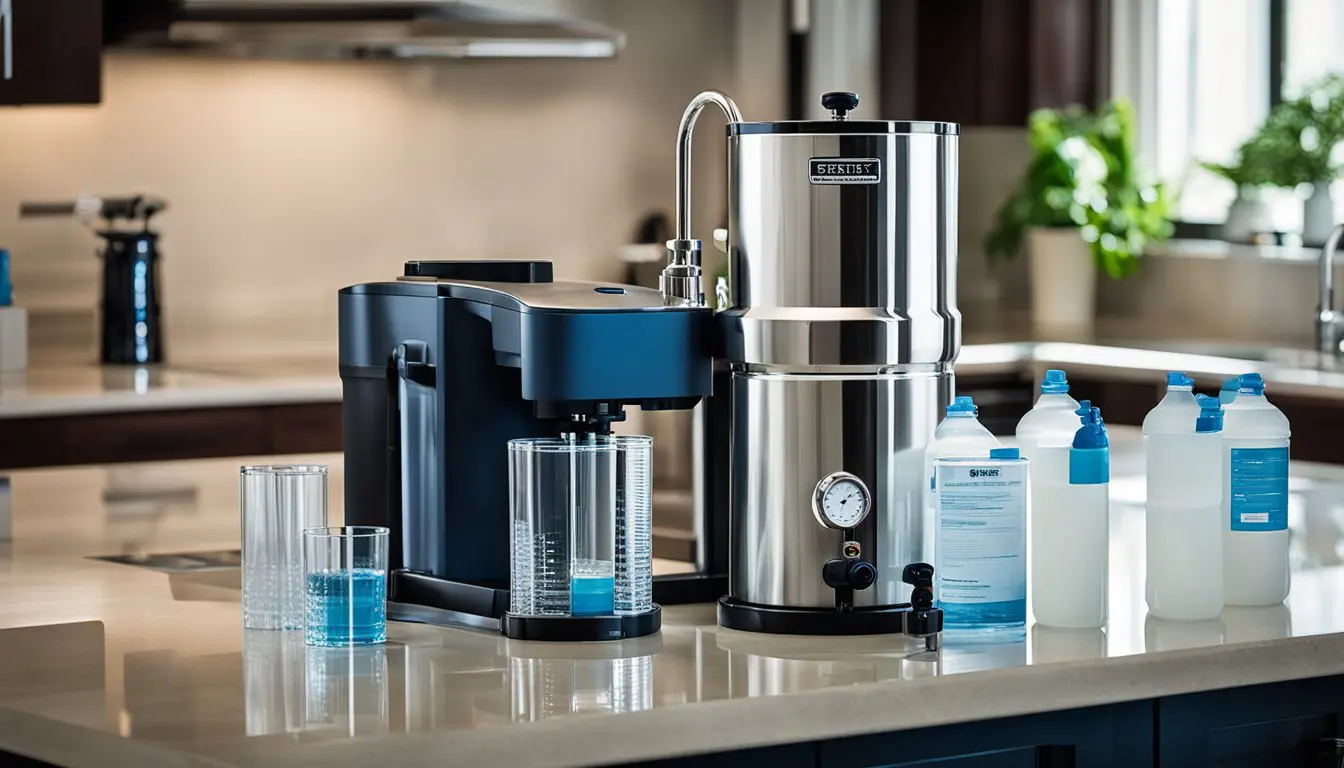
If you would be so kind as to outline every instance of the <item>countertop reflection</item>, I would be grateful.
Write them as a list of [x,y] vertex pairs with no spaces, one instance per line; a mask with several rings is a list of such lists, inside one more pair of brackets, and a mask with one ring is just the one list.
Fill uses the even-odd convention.
[[[1020,642],[971,645],[949,635],[940,654],[900,637],[816,638],[760,635],[719,629],[711,605],[666,606],[661,634],[620,644],[553,644],[513,641],[481,631],[392,623],[386,646],[354,649],[306,649],[299,634],[241,630],[236,569],[216,553],[238,546],[235,460],[22,472],[0,487],[0,505],[11,508],[13,541],[0,543],[0,657],[10,662],[0,667],[0,747],[71,765],[107,765],[111,754],[144,766],[207,760],[213,765],[527,764],[553,766],[644,760],[686,753],[967,721],[1344,672],[1343,468],[1295,463],[1291,484],[1293,590],[1286,606],[1227,609],[1213,622],[1169,622],[1148,617],[1143,600],[1144,538],[1142,454],[1135,430],[1114,429],[1109,626],[1102,632],[1031,627]],[[339,456],[295,458],[332,464],[332,523],[341,520]],[[153,567],[90,559],[111,554]]]

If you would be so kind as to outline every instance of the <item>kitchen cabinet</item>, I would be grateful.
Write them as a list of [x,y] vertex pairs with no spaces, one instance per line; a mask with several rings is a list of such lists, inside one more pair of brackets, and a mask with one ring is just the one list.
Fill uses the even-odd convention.
[[0,470],[33,467],[246,456],[341,451],[341,403],[295,403],[278,405],[60,415],[0,420]]
[[98,104],[101,96],[101,61],[103,42],[103,0],[0,0],[0,6],[7,10],[0,31],[0,105]]
[[909,0],[880,4],[880,73],[883,116],[957,122],[965,126],[1024,126],[1031,110],[1044,107],[1060,107],[1074,103],[1093,105],[1096,100],[1098,23],[1102,16],[1099,0]]
[[1331,750],[1328,741],[1344,735],[1344,697],[1340,678],[1334,677],[1265,685],[1246,688],[1169,697],[1159,700],[1156,711],[1159,731],[1158,758],[1160,765],[1271,766],[1326,764],[1318,761]]
[[1334,748],[1333,740],[1344,735],[1344,675],[1220,690],[985,721],[669,760],[640,764],[668,768],[728,765],[806,765],[818,768],[1018,768],[1093,766],[1250,766],[1325,765]]
[[1152,765],[1154,737],[1151,702],[1127,703],[902,732],[829,741],[819,744],[817,768],[904,768],[908,766],[947,766],[951,768],[1023,768],[1076,766],[1121,766],[1135,768]]

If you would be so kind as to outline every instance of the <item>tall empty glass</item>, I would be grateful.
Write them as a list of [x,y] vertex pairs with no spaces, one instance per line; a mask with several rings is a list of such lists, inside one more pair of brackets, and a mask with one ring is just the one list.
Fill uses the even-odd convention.
[[652,438],[644,436],[621,436],[616,438],[616,545],[615,612],[619,615],[639,614],[652,610]]
[[383,643],[386,639],[386,583],[389,531],[385,527],[351,526],[307,529],[304,533],[304,562],[307,588],[305,634],[306,644],[316,646],[356,646]]
[[303,629],[304,622],[303,529],[325,525],[327,514],[327,467],[322,465],[243,466],[240,471],[240,504],[242,536],[242,603],[244,627],[250,629]]
[[536,438],[510,440],[511,509],[513,529],[510,612],[517,615],[544,616],[606,616],[651,610],[651,516],[649,462],[651,440],[646,437],[591,436],[583,438]]

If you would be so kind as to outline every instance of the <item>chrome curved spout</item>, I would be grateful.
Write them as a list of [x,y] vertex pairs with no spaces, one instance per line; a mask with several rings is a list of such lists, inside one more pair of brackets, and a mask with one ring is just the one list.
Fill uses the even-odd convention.
[[660,290],[667,304],[704,306],[704,297],[701,282],[701,242],[691,237],[691,156],[693,130],[699,116],[705,107],[711,104],[717,105],[730,123],[743,121],[740,112],[732,99],[722,92],[711,90],[699,93],[688,105],[680,121],[676,154],[677,175],[676,183],[675,239],[668,241],[669,260],[660,277]]
[[1319,301],[1316,322],[1316,336],[1318,351],[1338,355],[1344,355],[1341,345],[1344,340],[1344,315],[1335,309],[1333,280],[1334,276],[1334,254],[1344,233],[1344,224],[1340,224],[1332,231],[1322,248],[1319,260]]

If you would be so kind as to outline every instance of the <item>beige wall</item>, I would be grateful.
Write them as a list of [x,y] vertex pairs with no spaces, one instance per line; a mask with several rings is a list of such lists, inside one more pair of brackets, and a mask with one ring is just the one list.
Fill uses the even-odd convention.
[[1023,260],[991,264],[985,256],[982,243],[992,224],[994,213],[1015,187],[1031,158],[1024,128],[965,128],[960,138],[958,300],[966,330],[971,332],[994,327],[1003,311],[1026,309],[1026,284]]
[[[74,339],[74,357],[93,359],[92,312],[98,301],[96,239],[71,220],[17,221],[19,200],[69,198],[78,193],[152,192],[167,197],[173,207],[156,223],[162,232],[164,300],[170,359],[181,364],[235,358],[334,358],[337,288],[355,282],[390,278],[407,258],[553,258],[562,277],[616,279],[623,273],[614,255],[646,211],[671,207],[676,122],[687,100],[702,88],[737,89],[739,69],[753,66],[733,51],[738,8],[720,0],[593,0],[572,5],[627,32],[627,48],[618,59],[590,61],[470,61],[433,64],[240,62],[110,56],[105,60],[104,103],[98,108],[31,108],[0,110],[0,245],[12,249],[17,300],[34,311],[34,358],[49,359]],[[696,231],[707,240],[724,206],[722,130],[706,119],[697,136]],[[755,92],[771,86],[758,76],[746,79]]]

